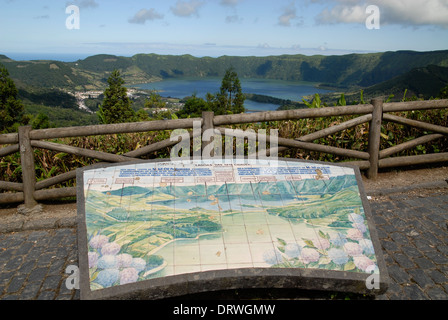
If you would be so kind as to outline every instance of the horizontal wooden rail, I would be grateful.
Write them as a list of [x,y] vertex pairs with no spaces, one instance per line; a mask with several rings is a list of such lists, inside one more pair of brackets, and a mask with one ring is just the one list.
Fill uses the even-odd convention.
[[11,134],[0,134],[0,144],[17,144],[19,141],[18,133],[15,133]]
[[117,124],[97,125],[77,127],[59,128],[33,130],[30,134],[30,138],[33,140],[41,140],[61,138],[87,136],[131,133],[168,130],[183,129],[193,128],[194,121],[202,122],[202,118],[190,118],[188,119],[168,120],[148,121],[144,122],[124,123]]
[[383,112],[396,112],[411,111],[418,110],[439,109],[443,109],[448,107],[448,99],[443,99],[439,100],[417,101],[404,102],[383,103]]
[[379,160],[379,168],[388,168],[402,166],[410,166],[417,165],[430,164],[442,162],[448,162],[448,153],[434,153],[436,154],[419,155],[413,156],[395,157]]
[[0,190],[18,191],[23,191],[23,183],[17,183],[4,181],[0,181]]
[[[65,188],[43,190],[34,191],[33,196],[35,200],[40,201],[50,200],[60,198],[76,197],[77,187],[67,187]],[[18,192],[14,193],[0,193],[0,204],[19,203],[24,201],[24,192]]]
[[290,120],[296,120],[306,118],[314,118],[349,115],[364,114],[368,114],[373,111],[373,107],[370,103],[364,105],[333,107],[310,109],[302,109],[279,111],[269,112],[271,111],[231,115],[221,115],[215,116],[213,122],[215,126],[248,123]]

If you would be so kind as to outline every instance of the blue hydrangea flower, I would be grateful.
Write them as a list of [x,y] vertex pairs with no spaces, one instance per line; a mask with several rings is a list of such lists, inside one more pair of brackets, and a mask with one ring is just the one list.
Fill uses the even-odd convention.
[[361,239],[359,242],[363,250],[364,254],[369,255],[373,254],[375,253],[372,241],[368,239]]
[[300,256],[302,249],[302,247],[295,243],[290,243],[292,244],[287,244],[285,247],[285,254],[289,256],[291,258],[296,258]]
[[141,258],[134,258],[132,262],[131,267],[136,269],[139,273],[140,272],[146,269],[146,261]]
[[335,264],[342,265],[348,262],[349,257],[345,251],[341,249],[340,249],[333,248],[327,251],[329,257]]
[[330,238],[330,241],[333,245],[337,247],[341,247],[347,242],[346,235],[342,233],[338,233],[334,235],[333,234]]
[[282,261],[282,257],[281,253],[277,250],[276,249],[272,249],[265,252],[264,251],[263,258],[266,263],[267,263],[271,265],[275,265],[281,262]]
[[118,281],[120,273],[118,269],[107,269],[100,271],[95,281],[96,282],[105,288],[110,287],[116,282]]
[[364,217],[361,215],[354,213],[350,213],[348,216],[349,220],[354,223],[361,224],[365,223],[364,222]]
[[113,269],[117,267],[117,260],[115,255],[107,255],[103,256],[99,259],[97,264],[98,268],[105,269]]

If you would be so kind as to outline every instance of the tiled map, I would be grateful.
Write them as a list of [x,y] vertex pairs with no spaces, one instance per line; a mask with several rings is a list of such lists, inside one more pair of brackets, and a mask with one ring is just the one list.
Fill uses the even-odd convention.
[[83,172],[85,212],[87,234],[90,289],[95,290],[151,279],[206,271],[245,268],[305,268],[366,273],[378,273],[377,261],[353,168],[298,161],[275,160],[216,160],[148,162],[91,169]]

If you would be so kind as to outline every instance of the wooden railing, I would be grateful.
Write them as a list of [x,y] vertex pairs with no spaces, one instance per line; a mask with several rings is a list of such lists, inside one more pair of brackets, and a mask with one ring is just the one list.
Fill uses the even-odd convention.
[[[295,148],[344,156],[360,160],[347,162],[356,165],[362,170],[367,170],[366,174],[369,179],[376,179],[379,168],[384,168],[442,162],[448,162],[448,153],[441,153],[413,156],[389,157],[397,153],[440,138],[448,135],[448,127],[436,125],[388,114],[394,112],[448,108],[448,100],[440,100],[388,103],[383,103],[382,99],[373,99],[370,104],[310,109],[303,109],[214,116],[213,112],[203,112],[202,118],[142,122],[33,130],[28,126],[20,127],[18,133],[0,135],[0,145],[6,145],[0,149],[0,158],[20,151],[22,171],[22,183],[0,181],[0,190],[5,190],[10,192],[0,193],[0,204],[24,202],[26,208],[33,208],[39,201],[76,196],[76,187],[47,189],[66,181],[76,178],[76,169],[42,181],[36,182],[34,155],[34,148],[47,149],[96,159],[106,162],[123,162],[139,160],[144,156],[159,150],[176,145],[181,140],[181,136],[148,145],[122,155],[113,154],[50,142],[44,140],[61,138],[168,130],[197,128],[200,123],[199,136],[208,129],[212,129],[221,134],[237,137],[242,134],[241,131],[228,130],[221,126],[248,123],[253,123],[339,116],[360,115],[356,118],[295,139],[275,137],[279,147],[266,152],[280,151],[290,148]],[[367,152],[316,144],[312,141],[369,122],[369,136]],[[380,151],[381,127],[383,121],[389,121],[422,129],[433,133]],[[272,137],[265,135],[257,135],[257,137],[269,142]],[[202,147],[207,146],[207,141],[203,141]],[[243,133],[244,138],[251,138]]]

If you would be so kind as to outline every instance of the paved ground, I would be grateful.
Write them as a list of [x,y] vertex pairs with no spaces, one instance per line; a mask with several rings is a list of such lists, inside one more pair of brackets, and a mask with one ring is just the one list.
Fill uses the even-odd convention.
[[[370,203],[391,280],[389,290],[383,295],[375,298],[381,300],[448,300],[448,185],[443,180],[438,183],[427,184],[424,189],[407,187],[394,190],[375,190],[367,191],[372,196]],[[25,221],[13,220],[0,226],[0,300],[39,299],[44,300],[63,299],[74,300],[79,299],[79,290],[67,289],[66,283],[69,276],[65,271],[68,266],[78,264],[75,220],[72,216],[61,218],[48,217],[37,221]],[[275,294],[267,295],[253,292],[248,295],[238,297],[269,298],[277,298]],[[288,290],[287,295],[276,292],[283,298],[296,298],[297,294]],[[229,298],[238,298],[235,290]],[[326,293],[325,297],[335,297]],[[337,295],[338,299],[345,296]]]

